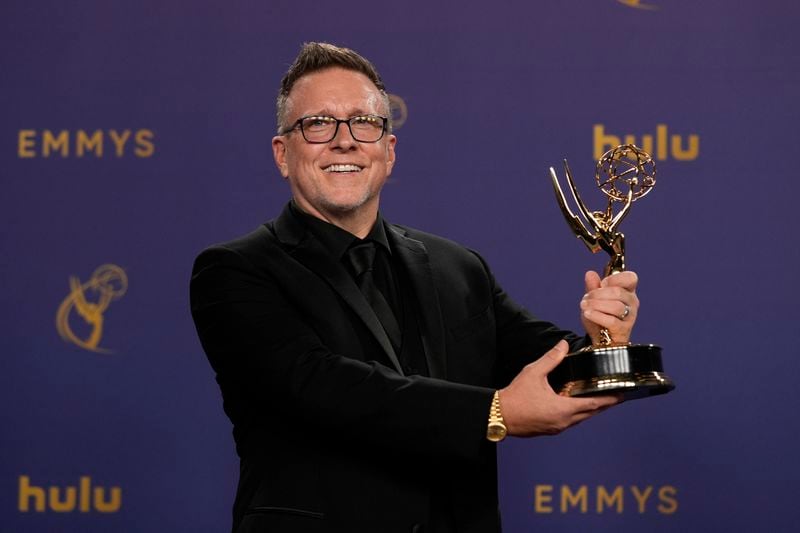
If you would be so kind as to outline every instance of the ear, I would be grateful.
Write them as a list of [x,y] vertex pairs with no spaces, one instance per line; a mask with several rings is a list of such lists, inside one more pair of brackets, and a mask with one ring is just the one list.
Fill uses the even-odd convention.
[[288,165],[286,159],[286,150],[287,152],[286,139],[284,136],[276,136],[272,138],[272,147],[274,160],[281,174],[284,178],[288,178]]
[[387,152],[387,176],[390,175],[394,165],[396,156],[395,151],[395,146],[397,142],[397,139],[395,135],[388,135]]

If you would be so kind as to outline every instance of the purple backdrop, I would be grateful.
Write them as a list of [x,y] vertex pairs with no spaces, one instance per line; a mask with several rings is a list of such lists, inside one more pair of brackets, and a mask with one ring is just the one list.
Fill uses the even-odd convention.
[[[500,487],[506,532],[555,531],[794,530],[800,471],[795,450],[800,424],[794,410],[800,401],[792,376],[800,372],[797,297],[798,248],[787,234],[796,224],[800,64],[797,3],[668,0],[563,2],[338,3],[172,1],[78,2],[6,0],[0,7],[0,174],[2,357],[0,361],[0,530],[33,532],[226,531],[237,473],[229,424],[189,316],[187,286],[192,259],[204,246],[242,234],[278,213],[289,191],[272,164],[273,100],[280,77],[304,40],[325,40],[352,47],[374,60],[392,93],[406,105],[398,135],[398,164],[383,197],[386,218],[442,234],[483,252],[504,287],[537,314],[575,328],[584,269],[601,269],[606,257],[592,256],[569,234],[552,195],[546,169],[567,156],[590,206],[603,204],[591,191],[595,152],[629,134],[658,153],[658,186],[625,221],[629,266],[640,273],[643,306],[635,340],[663,344],[666,368],[679,387],[669,396],[628,403],[555,438],[504,441],[500,449]],[[100,265],[117,265],[128,282],[109,267],[93,276]]]

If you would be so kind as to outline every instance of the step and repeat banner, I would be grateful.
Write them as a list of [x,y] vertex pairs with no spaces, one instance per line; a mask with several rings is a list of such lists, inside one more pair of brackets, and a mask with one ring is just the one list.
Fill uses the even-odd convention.
[[614,145],[633,142],[651,152],[657,164],[656,188],[635,204],[624,223],[629,267],[639,273],[642,306],[634,341],[662,345],[665,368],[678,387],[668,395],[625,404],[553,438],[508,439],[499,446],[499,482],[505,531],[790,531],[796,528],[800,473],[796,450],[800,433],[798,271],[798,147],[800,143],[800,9],[795,2],[647,0],[452,2],[337,2],[170,0],[128,2],[5,0],[0,7],[0,325],[0,532],[226,532],[239,470],[214,376],[197,340],[187,304],[192,260],[203,247],[244,234],[277,214],[290,195],[272,160],[270,141],[275,129],[274,101],[280,79],[304,41],[326,41],[356,49],[376,63],[391,93],[397,138],[397,164],[382,197],[385,218],[446,236],[483,253],[504,288],[537,315],[576,329],[585,269],[602,269],[608,256],[590,254],[565,226],[548,177],[550,165],[563,177],[562,160],[567,158],[587,206],[602,211],[606,202],[594,183],[595,160]]

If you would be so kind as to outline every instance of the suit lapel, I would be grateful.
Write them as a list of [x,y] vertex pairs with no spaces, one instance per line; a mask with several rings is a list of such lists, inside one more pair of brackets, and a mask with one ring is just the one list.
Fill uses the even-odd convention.
[[342,265],[337,262],[324,247],[321,242],[314,238],[289,210],[288,205],[275,221],[274,226],[276,235],[281,242],[288,247],[287,252],[296,259],[328,282],[331,286],[354,311],[364,323],[383,349],[397,372],[403,374],[399,360],[388,337],[375,313],[355,283]]
[[444,335],[444,328],[439,301],[426,248],[422,242],[407,237],[401,228],[386,223],[388,237],[392,243],[394,249],[399,255],[401,262],[407,269],[413,290],[419,305],[417,310],[421,338],[430,375],[435,378],[446,378],[446,365]]

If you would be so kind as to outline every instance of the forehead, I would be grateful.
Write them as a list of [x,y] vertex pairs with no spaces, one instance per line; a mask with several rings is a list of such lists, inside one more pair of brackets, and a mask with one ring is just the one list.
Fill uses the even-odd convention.
[[290,118],[314,114],[328,114],[336,116],[349,116],[355,113],[381,114],[383,105],[380,92],[367,76],[361,73],[336,67],[310,73],[298,79],[295,83],[287,99],[288,114]]

